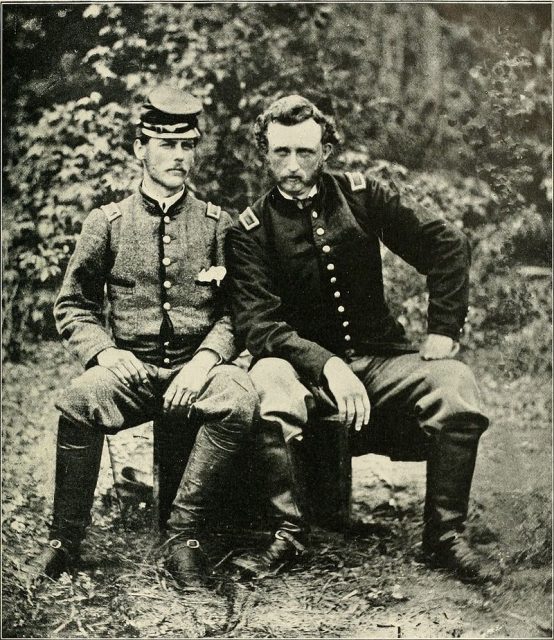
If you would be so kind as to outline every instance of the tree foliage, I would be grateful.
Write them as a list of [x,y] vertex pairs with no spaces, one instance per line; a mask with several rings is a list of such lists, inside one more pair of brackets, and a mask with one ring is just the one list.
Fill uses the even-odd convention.
[[[122,4],[4,6],[4,57],[11,70],[4,84],[4,339],[8,355],[17,357],[24,339],[51,332],[51,305],[84,217],[93,206],[125,196],[137,181],[138,167],[129,150],[140,105],[149,86],[165,80],[193,92],[204,102],[204,135],[191,183],[200,196],[218,202],[234,214],[262,193],[267,183],[262,163],[251,142],[251,124],[262,109],[273,99],[287,93],[303,93],[336,118],[345,142],[332,161],[336,168],[396,167],[396,179],[426,205],[457,221],[472,236],[476,260],[477,308],[488,310],[473,317],[479,331],[492,329],[493,308],[507,288],[515,309],[504,321],[516,330],[535,317],[525,295],[520,299],[505,274],[516,264],[547,265],[549,204],[551,197],[549,119],[550,115],[549,32],[540,37],[545,15],[517,7],[519,31],[494,35],[467,11],[460,15],[428,5],[244,3]],[[393,294],[401,316],[414,331],[423,329],[424,298],[403,285]],[[405,272],[395,266],[390,275],[398,285]]]

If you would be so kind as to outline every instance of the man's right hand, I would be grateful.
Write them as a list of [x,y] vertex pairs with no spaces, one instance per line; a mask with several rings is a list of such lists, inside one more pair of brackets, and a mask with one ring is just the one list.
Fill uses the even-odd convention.
[[323,369],[323,374],[327,381],[328,386],[336,402],[340,419],[343,424],[348,427],[354,426],[357,431],[369,423],[370,415],[370,401],[366,390],[363,384],[344,361],[334,355],[327,361]]
[[124,384],[129,385],[133,383],[137,385],[148,382],[148,374],[146,369],[143,364],[132,352],[114,347],[109,347],[97,354],[97,359],[98,365],[111,370]]

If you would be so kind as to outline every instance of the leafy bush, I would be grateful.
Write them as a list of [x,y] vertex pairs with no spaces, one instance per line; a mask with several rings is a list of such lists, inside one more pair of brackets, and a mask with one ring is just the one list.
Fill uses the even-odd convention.
[[89,97],[55,106],[46,112],[36,125],[20,128],[19,148],[14,160],[8,162],[6,168],[7,185],[18,192],[18,197],[4,210],[3,229],[4,254],[3,325],[7,355],[18,358],[22,342],[35,335],[48,335],[53,333],[51,308],[68,260],[71,254],[84,217],[95,206],[126,195],[138,175],[138,166],[125,150],[124,136],[129,118],[129,111],[114,103],[100,105],[101,95],[93,92]]
[[524,373],[538,375],[551,373],[552,369],[551,355],[552,349],[552,330],[551,323],[541,319],[532,321],[521,330],[508,333],[501,342],[504,367],[507,372],[511,372],[512,376],[516,377]]
[[[538,320],[548,321],[546,293],[514,267],[548,264],[550,241],[549,204],[551,200],[549,118],[549,34],[537,45],[536,28],[521,31],[536,50],[533,54],[502,32],[493,47],[483,52],[468,27],[444,20],[445,8],[368,5],[189,4],[93,4],[82,7],[7,7],[5,48],[14,72],[7,80],[4,96],[18,107],[4,110],[5,161],[3,241],[4,257],[3,321],[5,354],[16,359],[25,340],[52,333],[51,305],[84,217],[93,206],[125,196],[137,178],[138,166],[129,151],[134,119],[147,86],[166,79],[198,95],[204,102],[205,135],[191,180],[200,197],[215,200],[235,214],[265,190],[267,177],[251,140],[251,123],[268,102],[286,93],[301,92],[337,117],[346,144],[333,165],[349,171],[373,165],[375,175],[465,230],[473,244],[473,287],[466,342],[478,345]],[[385,257],[385,275],[393,306],[411,336],[425,331],[425,282],[389,253]],[[61,33],[52,55],[34,60]],[[444,65],[436,65],[438,46],[444,56]]]
[[[518,267],[511,252],[514,237],[526,218],[522,216],[513,216],[513,225],[507,226],[488,222],[497,214],[499,199],[487,183],[482,180],[453,173],[412,173],[401,165],[381,161],[372,166],[371,173],[385,185],[440,217],[447,219],[464,231],[470,240],[472,251],[470,306],[462,340],[468,347],[506,344],[507,350],[518,340],[522,341],[532,332],[535,339],[524,352],[530,359],[526,365],[520,364],[521,370],[546,367],[549,360],[551,309],[551,282],[548,268]],[[384,250],[384,277],[386,290],[392,307],[411,339],[419,340],[426,330],[427,293],[425,279],[396,256]],[[356,166],[363,166],[367,158],[356,155]],[[341,160],[355,160],[351,155],[345,154]],[[533,235],[524,235],[525,241],[530,244]],[[524,328],[521,339],[515,339]]]

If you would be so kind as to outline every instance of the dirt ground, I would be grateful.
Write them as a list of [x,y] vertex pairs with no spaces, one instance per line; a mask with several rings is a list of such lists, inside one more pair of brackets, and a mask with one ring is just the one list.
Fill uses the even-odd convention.
[[211,590],[179,589],[164,571],[150,529],[150,510],[142,502],[123,518],[112,495],[109,464],[104,463],[82,570],[30,595],[19,586],[17,564],[45,535],[51,507],[57,415],[53,403],[57,389],[64,386],[79,369],[58,344],[44,343],[26,363],[4,366],[3,409],[3,618],[2,637],[209,637],[498,638],[552,637],[551,602],[551,378],[517,377],[498,368],[498,357],[492,352],[475,354],[469,359],[481,382],[492,425],[482,439],[473,490],[470,535],[489,563],[499,565],[505,573],[501,584],[488,587],[467,586],[446,574],[428,569],[418,561],[425,469],[423,463],[393,463],[378,456],[367,456],[354,461],[354,516],[366,526],[344,534],[315,530],[312,552],[301,566],[288,573],[255,584],[236,582],[224,561]]

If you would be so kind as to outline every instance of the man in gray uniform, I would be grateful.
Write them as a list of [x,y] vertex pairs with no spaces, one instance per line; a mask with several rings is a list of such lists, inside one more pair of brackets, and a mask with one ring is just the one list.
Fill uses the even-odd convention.
[[[313,413],[335,414],[350,433],[350,443],[355,456],[380,449],[391,440],[390,429],[384,428],[392,415],[401,423],[412,418],[429,444],[427,488],[424,516],[423,544],[427,559],[435,566],[449,568],[468,580],[482,578],[480,561],[463,535],[479,438],[489,423],[481,408],[478,389],[470,368],[454,358],[459,349],[458,341],[467,311],[470,255],[467,238],[453,225],[411,206],[364,173],[328,173],[323,166],[338,138],[332,121],[302,96],[287,96],[275,102],[258,118],[255,129],[257,141],[277,184],[239,216],[240,223],[228,233],[228,264],[236,334],[256,359],[250,375],[260,395],[264,463],[275,521],[275,537],[269,548],[257,556],[236,558],[236,564],[250,573],[262,574],[297,556],[307,541],[303,506],[299,491],[296,447]],[[426,276],[429,292],[428,335],[419,349],[408,344],[402,327],[389,312],[383,289],[380,241]]]
[[[153,90],[142,111],[133,150],[143,166],[142,184],[129,198],[93,210],[85,221],[54,309],[58,332],[86,369],[61,395],[56,405],[62,414],[59,421],[53,518],[47,547],[24,567],[28,580],[35,582],[42,574],[54,577],[74,565],[90,518],[105,435],[146,422],[164,414],[183,421],[183,429],[198,430],[168,521],[169,547],[167,566],[179,583],[195,584],[208,574],[202,545],[207,535],[207,523],[233,469],[234,462],[250,430],[258,399],[245,372],[229,363],[236,351],[225,299],[224,238],[232,223],[230,216],[215,205],[198,200],[185,186],[185,179],[193,163],[195,148],[200,136],[197,117],[203,106],[194,96],[166,85]],[[108,332],[103,319],[105,288],[110,305]]]

